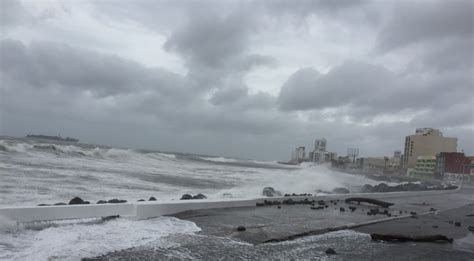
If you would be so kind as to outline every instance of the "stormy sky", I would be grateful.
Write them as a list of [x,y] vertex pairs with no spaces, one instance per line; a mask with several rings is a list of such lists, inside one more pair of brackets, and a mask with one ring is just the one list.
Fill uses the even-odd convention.
[[326,137],[330,149],[344,155],[348,147],[358,147],[362,156],[390,156],[394,150],[403,150],[404,136],[414,133],[416,127],[437,127],[447,136],[458,137],[458,149],[474,155],[474,37],[473,32],[474,2],[469,0],[371,1],[358,0],[242,1],[155,1],[148,0],[49,1],[1,0],[0,131],[0,135],[21,136],[31,133],[70,136],[87,143],[272,160],[288,159],[293,148],[299,146],[313,147],[315,138]]

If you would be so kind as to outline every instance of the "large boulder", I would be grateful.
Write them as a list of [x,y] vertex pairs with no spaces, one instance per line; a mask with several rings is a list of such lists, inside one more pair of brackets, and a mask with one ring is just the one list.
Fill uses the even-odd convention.
[[200,193],[198,194],[194,196],[193,195],[193,199],[206,199],[207,198],[204,194]]
[[334,188],[332,191],[333,194],[348,194],[351,192],[347,189],[342,187],[336,187],[338,188]]
[[280,196],[282,195],[281,192],[276,190],[272,187],[265,187],[262,192],[262,195],[268,197]]
[[372,192],[390,192],[391,190],[390,186],[388,186],[388,185],[384,183],[380,183],[380,184],[374,186]]
[[181,198],[179,199],[182,200],[189,200],[193,198],[193,196],[189,194],[183,194]]
[[89,203],[85,203],[87,202],[78,197],[74,197],[74,198],[70,200],[68,204],[70,205],[81,204],[87,204]]
[[364,184],[366,185],[363,185],[360,191],[362,193],[369,193],[373,192],[373,188],[374,188],[373,186],[369,184]]

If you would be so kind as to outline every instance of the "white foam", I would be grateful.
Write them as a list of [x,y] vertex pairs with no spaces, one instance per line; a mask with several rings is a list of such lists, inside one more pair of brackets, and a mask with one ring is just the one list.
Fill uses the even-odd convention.
[[193,233],[201,230],[192,222],[181,220],[171,217],[161,217],[153,219],[138,221],[134,221],[123,219],[113,220],[97,225],[75,225],[77,224],[47,228],[41,231],[25,230],[27,229],[9,232],[8,231],[0,232],[0,259],[17,260],[47,260],[54,257],[64,260],[77,260],[86,257],[92,257],[102,255],[113,251],[151,244],[156,245],[160,245],[160,238],[173,234]]

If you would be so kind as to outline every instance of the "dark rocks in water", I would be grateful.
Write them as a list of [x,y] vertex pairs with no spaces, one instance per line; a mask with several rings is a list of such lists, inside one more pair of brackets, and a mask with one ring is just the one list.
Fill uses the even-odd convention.
[[156,198],[152,196],[152,197],[149,198],[149,201],[156,201],[157,199]]
[[112,199],[107,202],[109,203],[125,203],[128,201],[124,200],[116,199]]
[[360,192],[363,193],[369,193],[373,192],[373,186],[369,184],[364,184],[366,185],[362,185],[364,186],[362,187]]
[[340,207],[339,210],[340,212],[344,212],[345,210],[345,208],[344,207]]
[[311,208],[311,209],[316,210],[324,209],[324,207],[322,206],[314,206],[312,207]]
[[331,248],[329,248],[325,250],[325,253],[329,255],[337,254],[335,250]]
[[279,205],[276,207],[279,209],[281,209],[281,206]]
[[276,191],[273,187],[265,187],[262,192],[262,195],[267,197],[271,197],[280,196],[282,195],[280,191]]
[[256,206],[258,207],[262,207],[266,205],[265,204],[260,202],[256,202]]
[[336,187],[338,188],[334,188],[332,191],[333,194],[348,194],[351,192],[347,189],[342,187]]
[[409,242],[407,241],[414,242],[443,242],[441,241],[452,243],[453,241],[454,240],[443,235],[436,235],[414,236],[409,236],[394,234],[370,234],[371,238],[376,241],[398,242]]
[[461,226],[461,222],[454,222],[454,226],[460,227]]
[[193,195],[193,199],[206,199],[207,197],[203,194],[200,193],[194,196]]
[[59,202],[54,204],[56,206],[64,205],[68,205],[67,204],[62,202]]
[[237,229],[237,231],[241,232],[246,231],[246,228],[243,226],[238,226]]
[[430,208],[430,211],[436,211],[438,209],[434,208]]
[[99,202],[98,200],[96,204],[104,204],[109,203],[105,200],[99,200]]
[[440,226],[435,225],[431,226],[434,228],[438,228]]
[[349,206],[349,208],[353,213],[357,208],[355,206]]
[[136,201],[141,202],[146,201],[143,199],[140,199]]
[[344,201],[347,203],[354,202],[363,202],[372,204],[377,205],[382,207],[387,208],[395,204],[393,203],[387,202],[375,199],[370,198],[366,198],[352,197],[353,198],[348,198]]
[[36,206],[51,206],[51,204],[39,204]]
[[189,200],[193,198],[192,195],[188,194],[183,194],[181,198],[179,199],[182,200]]
[[316,204],[321,205],[326,205],[325,201],[324,200],[320,200],[316,202],[318,203]]
[[86,201],[85,201],[78,197],[74,197],[74,198],[70,200],[68,204],[70,205],[81,204],[90,204],[85,202],[88,202]]
[[110,216],[102,217],[101,220],[104,221],[108,221],[113,220],[121,217],[119,216],[121,215],[112,215]]
[[281,203],[288,205],[294,205],[297,203],[295,201],[290,198],[290,199],[283,200],[283,202]]
[[374,186],[372,190],[372,192],[390,192],[391,190],[390,191],[390,186],[388,186],[388,185],[384,183],[380,183],[380,184]]

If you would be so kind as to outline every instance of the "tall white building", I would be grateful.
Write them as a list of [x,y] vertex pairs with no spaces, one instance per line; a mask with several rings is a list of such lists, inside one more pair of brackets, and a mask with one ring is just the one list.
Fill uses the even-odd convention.
[[322,152],[326,151],[326,148],[327,140],[324,138],[320,139],[316,139],[315,142],[315,146],[314,151],[324,151]]

